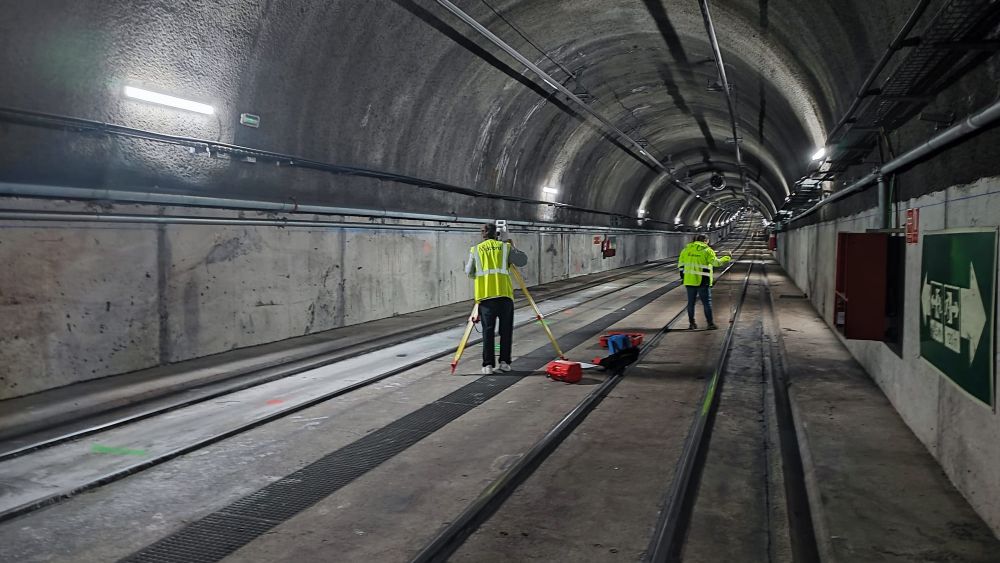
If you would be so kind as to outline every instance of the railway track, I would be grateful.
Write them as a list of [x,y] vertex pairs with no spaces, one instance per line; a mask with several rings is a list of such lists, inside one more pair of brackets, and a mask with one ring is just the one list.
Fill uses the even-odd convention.
[[[781,348],[781,339],[762,260],[763,240],[746,249],[735,275],[742,275],[729,326],[690,423],[687,436],[642,560],[653,562],[732,560],[817,562],[818,558],[787,394]],[[547,460],[627,374],[614,374],[572,409],[512,466],[484,489],[483,493],[411,559],[412,563],[448,561]],[[719,511],[728,511],[767,523],[764,530],[754,530],[758,538],[733,535],[728,545],[711,523],[718,524]],[[741,415],[735,436],[724,436],[728,428],[713,441],[713,429],[720,402],[726,405],[727,415]],[[744,446],[749,455],[760,458],[744,465],[747,475],[735,475],[725,459],[734,455],[732,451],[721,451],[735,444]],[[662,343],[672,327],[685,316],[682,308],[642,348],[640,360]],[[735,478],[759,503],[727,499],[735,484],[717,484]],[[759,347],[759,353],[730,365],[738,339],[743,347]],[[542,518],[536,513],[523,520],[559,522],[562,517],[558,512]],[[741,314],[749,302],[755,322],[741,322]],[[729,396],[726,392],[726,371],[737,371]],[[476,550],[464,551],[461,560],[477,560]],[[594,464],[576,454],[572,461],[583,465]],[[506,513],[506,522],[521,522],[518,517]],[[747,364],[759,363],[760,378]],[[760,553],[749,553],[757,539]],[[768,452],[768,439],[774,442],[774,451]],[[746,388],[753,400],[746,404]],[[750,443],[739,443],[751,434]]]
[[[17,476],[48,473],[48,467],[73,467],[63,475],[50,476],[35,490],[7,490],[0,494],[0,521],[8,520],[153,467],[183,455],[425,364],[453,352],[459,327],[399,343],[382,350],[385,359],[373,364],[370,354],[337,359],[312,358],[290,366],[278,366],[279,374],[271,374],[263,380],[244,382],[227,389],[162,405],[34,443],[21,446],[0,456],[0,473]],[[641,284],[658,284],[660,294],[673,289],[678,283],[665,281],[669,274],[662,263],[630,272],[611,281],[607,277],[565,293],[547,295],[541,303],[547,317],[558,320],[560,313],[599,295],[605,297],[632,290]],[[232,402],[218,399],[258,399],[260,404],[281,389],[300,398],[235,416],[225,405]],[[89,444],[94,441],[110,444],[117,450],[142,454],[135,457],[94,456]],[[526,316],[516,324],[520,326],[534,321]],[[336,380],[334,372],[349,375]],[[156,447],[141,447],[158,440]],[[83,460],[96,464],[88,469]],[[629,302],[641,306],[641,298]],[[182,422],[161,422],[169,419]]]

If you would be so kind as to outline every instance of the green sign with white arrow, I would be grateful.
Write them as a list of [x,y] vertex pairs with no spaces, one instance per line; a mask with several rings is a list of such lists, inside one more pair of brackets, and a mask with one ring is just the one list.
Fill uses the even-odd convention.
[[923,233],[921,280],[920,355],[970,395],[990,406],[994,405],[994,327],[997,263],[997,229],[970,229]]

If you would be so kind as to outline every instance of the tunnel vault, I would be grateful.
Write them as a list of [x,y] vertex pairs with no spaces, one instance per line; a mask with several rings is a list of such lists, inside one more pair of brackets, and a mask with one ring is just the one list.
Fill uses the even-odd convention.
[[[169,12],[117,1],[59,2],[42,14],[18,2],[0,25],[6,74],[19,77],[0,99],[0,118],[15,128],[21,142],[0,156],[3,181],[219,196],[462,215],[587,221],[643,217],[653,228],[727,215],[731,209],[718,203],[733,198],[706,190],[707,179],[719,173],[731,187],[741,182],[734,147],[741,146],[751,204],[770,216],[807,169],[810,156],[847,100],[895,18],[905,16],[906,2],[889,2],[877,9],[864,2],[823,0],[776,7],[752,0],[712,3],[715,28],[736,108],[739,139],[732,139],[729,111],[697,0],[466,0],[452,4],[552,79],[542,78],[435,0],[260,2],[222,9],[187,0],[176,1]],[[120,93],[131,84],[211,104],[215,113],[209,117],[136,103]],[[51,34],[33,33],[24,22],[40,20]],[[240,121],[247,113],[260,121],[253,128]]]

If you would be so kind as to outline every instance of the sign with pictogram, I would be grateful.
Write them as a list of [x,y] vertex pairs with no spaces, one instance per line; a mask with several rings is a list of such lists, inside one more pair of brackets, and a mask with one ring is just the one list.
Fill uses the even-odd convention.
[[602,242],[602,254],[603,258],[608,258],[616,256],[616,236],[607,236]]
[[908,209],[906,213],[906,240],[908,244],[917,244],[919,241],[919,208],[912,209]]
[[921,277],[920,355],[967,393],[986,404],[993,406],[995,365],[994,346],[994,320],[996,307],[997,229],[968,229],[924,233],[923,239]]

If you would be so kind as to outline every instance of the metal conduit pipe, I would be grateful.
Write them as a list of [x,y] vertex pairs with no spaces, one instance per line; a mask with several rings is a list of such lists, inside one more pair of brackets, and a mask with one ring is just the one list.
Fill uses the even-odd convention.
[[859,191],[870,184],[877,182],[879,176],[892,174],[911,165],[923,160],[931,154],[949,144],[961,140],[978,131],[990,125],[1000,118],[1000,99],[981,111],[969,116],[959,123],[931,138],[923,143],[890,161],[883,164],[880,168],[849,186],[834,193],[829,197],[819,202],[802,213],[787,220],[786,224],[795,222],[815,212],[822,207]]
[[932,0],[920,0],[914,8],[906,21],[895,37],[884,52],[881,58],[868,75],[857,93],[851,105],[836,126],[827,137],[826,145],[830,144],[832,140],[847,123],[858,109],[863,100],[867,98],[871,87],[895,53],[902,47],[903,43]]
[[103,213],[55,212],[19,210],[0,210],[0,220],[62,222],[66,221],[89,222],[174,224],[209,225],[271,226],[280,227],[309,227],[316,228],[327,227],[373,229],[479,231],[477,227],[433,227],[413,225],[395,225],[359,223],[332,221],[311,221],[288,219],[254,219],[180,216],[176,215],[154,215]]
[[878,192],[878,207],[879,229],[887,229],[889,226],[888,215],[889,203],[888,188],[884,176],[880,174],[877,176]]
[[708,205],[714,205],[704,200],[691,189],[677,180],[666,166],[648,152],[641,145],[565,87],[557,80],[541,69],[488,29],[448,0],[436,0],[436,2],[471,27],[477,32],[523,65],[540,78],[549,86],[565,96],[587,114],[597,120],[605,127],[634,149],[640,155],[642,160],[655,169],[666,174],[670,179],[672,184],[686,192],[694,195]]
[[[140,192],[124,190],[98,189],[0,182],[0,196],[57,199],[109,201],[113,202],[175,206],[290,213],[308,213],[324,215],[341,215],[395,219],[432,221],[458,223],[490,223],[493,219],[450,215],[439,215],[389,211],[382,209],[351,208],[276,202],[163,193]],[[673,232],[661,229],[635,229],[555,223],[509,220],[508,225],[536,228],[556,228],[580,230],[626,232]],[[648,222],[658,222],[649,218]]]
[[456,215],[436,215],[401,212],[392,212],[382,209],[337,207],[238,199],[163,193],[140,192],[127,190],[97,189],[31,184],[0,182],[0,195],[15,197],[49,198],[87,200],[99,200],[134,203],[267,211],[276,212],[329,214],[457,222],[462,219]]
[[567,204],[481,191],[460,186],[389,172],[327,163],[285,154],[203,139],[172,135],[80,118],[11,108],[0,107],[0,120],[33,126],[58,128],[78,132],[92,132],[188,147],[194,152],[203,152],[224,154],[241,158],[251,158],[272,161],[280,165],[310,169],[348,176],[369,178],[481,198],[503,200],[526,204],[551,206],[586,213],[635,219],[640,218],[622,214],[585,208]]
[[[53,212],[26,210],[0,210],[0,221],[83,222],[142,224],[173,224],[227,226],[254,226],[292,228],[332,228],[376,230],[431,231],[464,232],[479,232],[479,226],[444,226],[404,225],[342,221],[313,221],[290,219],[259,219],[185,216],[181,215],[152,215],[109,213]],[[593,230],[578,227],[541,231],[542,234],[565,234],[585,232],[592,233]],[[665,234],[676,234],[672,231],[629,231],[621,230],[612,232],[642,236],[653,236]],[[512,232],[533,232],[513,228]]]
[[[59,212],[18,210],[0,210],[0,221],[33,221],[87,223],[146,223],[174,225],[237,225],[247,227],[319,228],[413,231],[479,232],[479,227],[467,226],[389,225],[383,223],[362,223],[347,221],[307,221],[299,219],[254,219],[219,217],[193,217],[185,215],[145,215],[118,213],[81,213],[70,211]],[[673,234],[673,231],[622,231],[610,231],[639,236],[652,236],[666,234]],[[592,233],[592,230],[579,228],[546,230],[542,234],[561,234],[585,232]],[[515,229],[511,232],[530,232]]]
[[738,131],[737,115],[735,104],[727,77],[724,63],[708,5],[708,0],[700,0],[699,3],[713,52],[719,76],[727,103],[730,117],[737,165],[739,169],[741,184],[745,194],[747,203],[749,204],[749,196]]

